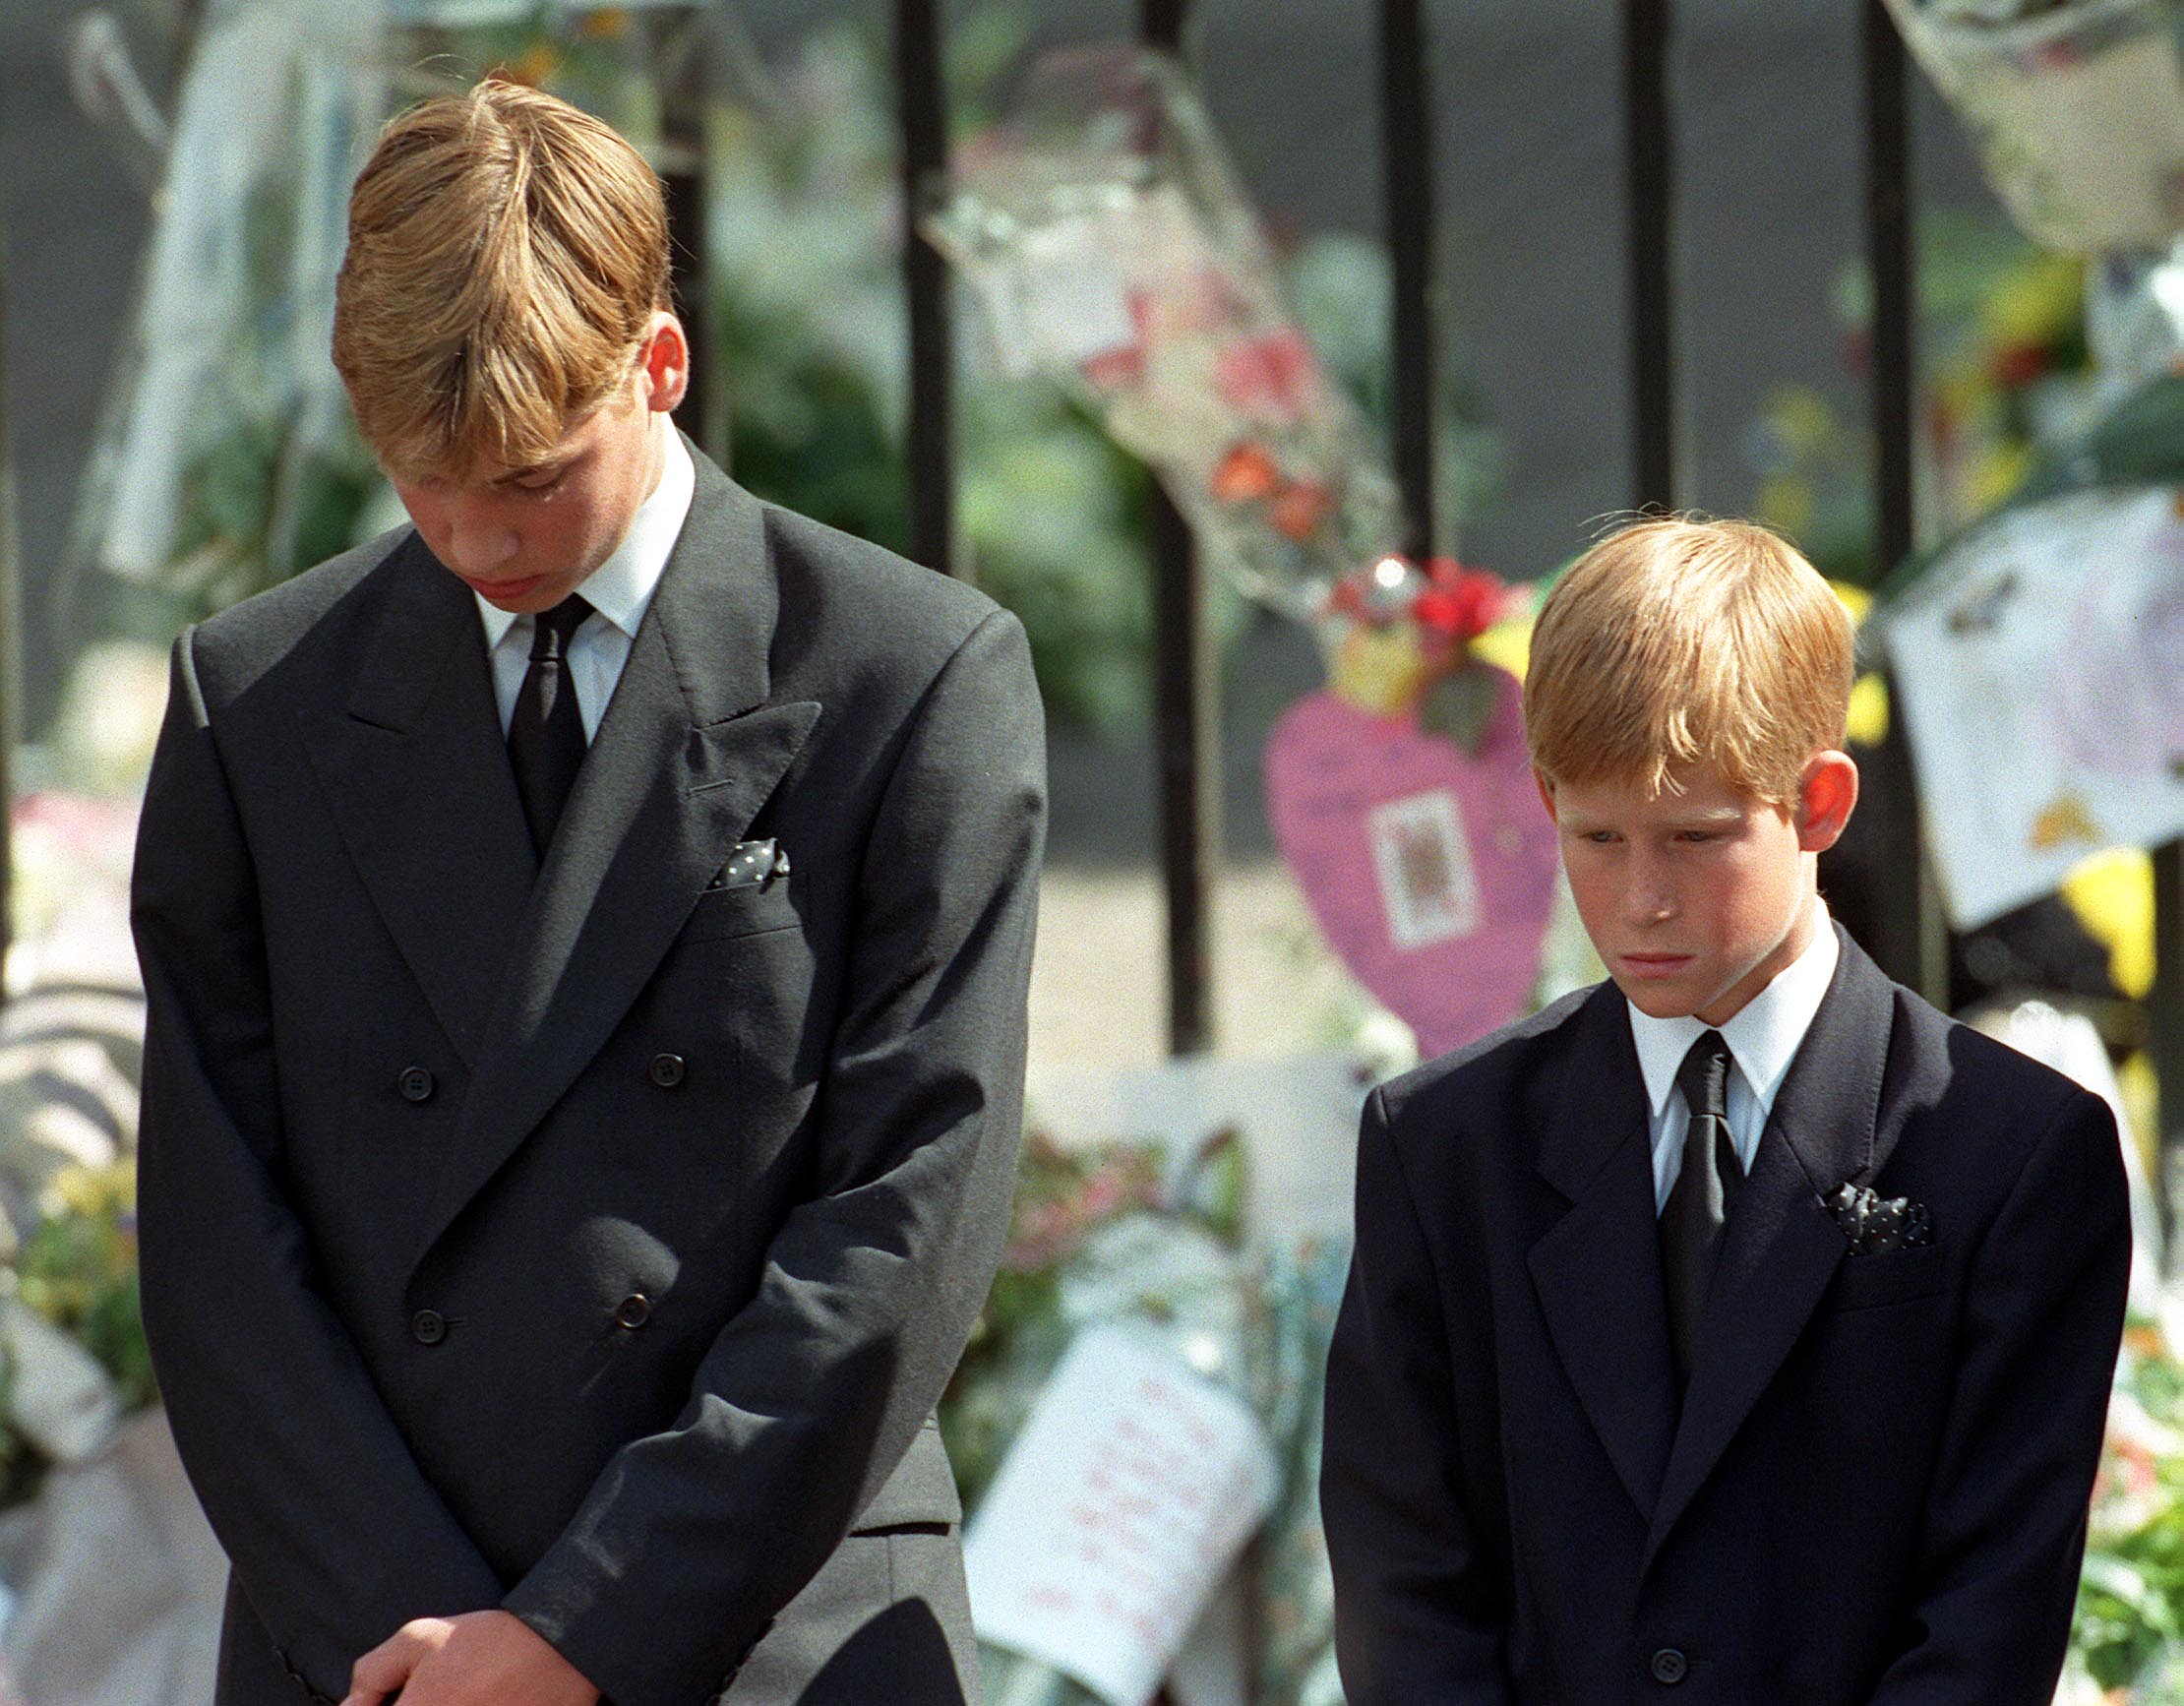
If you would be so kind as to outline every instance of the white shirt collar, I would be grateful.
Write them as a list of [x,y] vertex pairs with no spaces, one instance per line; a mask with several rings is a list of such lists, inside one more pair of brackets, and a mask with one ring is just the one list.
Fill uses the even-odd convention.
[[[1770,1113],[1774,1098],[1828,990],[1841,952],[1825,904],[1814,896],[1815,927],[1807,948],[1719,1029],[1740,1073],[1754,1094],[1762,1123]],[[1629,1005],[1630,1023],[1653,1118],[1661,1118],[1674,1085],[1676,1072],[1692,1045],[1710,1028],[1694,1015],[1657,1019]]]
[[[661,474],[651,494],[643,501],[617,550],[577,587],[597,613],[634,640],[688,517],[695,490],[695,466],[680,435],[664,415],[656,428],[666,440]],[[473,593],[483,621],[488,649],[497,648],[519,618]]]

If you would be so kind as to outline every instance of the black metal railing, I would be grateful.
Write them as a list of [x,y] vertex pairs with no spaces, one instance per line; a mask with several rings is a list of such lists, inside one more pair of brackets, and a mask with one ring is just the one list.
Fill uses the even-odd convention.
[[[1200,568],[1182,518],[1160,496],[1154,520],[1156,643],[1154,696],[1171,1048],[1182,1055],[1212,1047],[1211,896],[1220,841],[1217,796],[1217,664],[1210,645]],[[1393,269],[1390,339],[1394,464],[1406,511],[1406,544],[1421,555],[1436,547],[1437,339],[1433,106],[1423,0],[1377,0],[1386,229]],[[1622,20],[1633,508],[1671,510],[1678,502],[1671,0],[1624,0]],[[1879,0],[1863,0],[1868,251],[1876,305],[1873,371],[1879,561],[1900,561],[1913,543],[1911,472],[1914,388],[1909,127],[1904,48]],[[1849,920],[1890,974],[1945,1002],[1946,944],[1920,855],[1909,756],[1898,717],[1886,747],[1872,759],[1865,806],[1884,882],[1873,883],[1865,915]],[[954,483],[947,408],[950,351],[940,257],[913,233],[906,262],[911,323],[910,466],[921,560],[950,568],[945,518]],[[943,165],[938,20],[932,0],[896,0],[896,74],[904,139],[906,214],[915,214]],[[1140,34],[1147,43],[1181,52],[1188,0],[1141,0]]]

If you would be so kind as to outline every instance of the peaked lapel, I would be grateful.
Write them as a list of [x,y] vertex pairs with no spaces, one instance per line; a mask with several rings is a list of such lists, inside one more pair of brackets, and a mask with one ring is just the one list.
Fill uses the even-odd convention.
[[694,451],[698,475],[692,511],[639,629],[519,922],[416,1259],[420,1259],[584,1069],[657,967],[701,890],[776,788],[820,715],[812,701],[765,705],[777,598],[758,503]]
[[1623,998],[1612,983],[1605,983],[1574,1016],[1568,1072],[1546,1119],[1536,1167],[1572,1206],[1529,1250],[1528,1263],[1552,1342],[1590,1422],[1639,1512],[1650,1517],[1669,1455],[1676,1406],[1656,1223],[1647,1102]]
[[1892,985],[1838,925],[1839,958],[1835,975],[1777,1095],[1753,1163],[1730,1217],[1702,1319],[1699,1348],[1645,1552],[1648,1566],[1798,1338],[1849,1246],[1822,1200],[1845,1181],[1877,1175],[1900,1122],[1884,1133],[1880,1104],[1894,1006]]
[[476,601],[412,533],[382,568],[389,589],[345,709],[306,715],[301,738],[330,811],[375,907],[452,1044],[467,1065],[476,1062],[488,1010],[532,886],[537,865],[503,744]]

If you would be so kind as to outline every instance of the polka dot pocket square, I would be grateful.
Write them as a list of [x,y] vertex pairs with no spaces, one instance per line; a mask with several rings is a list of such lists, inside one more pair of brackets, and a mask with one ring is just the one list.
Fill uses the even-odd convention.
[[1850,1255],[1867,1255],[1924,1248],[1935,1242],[1927,1206],[1905,1197],[1881,1198],[1870,1188],[1846,1183],[1822,1200],[1849,1241]]
[[710,890],[750,886],[764,886],[776,878],[786,877],[791,869],[788,854],[771,838],[742,842],[735,847],[721,869],[706,886]]

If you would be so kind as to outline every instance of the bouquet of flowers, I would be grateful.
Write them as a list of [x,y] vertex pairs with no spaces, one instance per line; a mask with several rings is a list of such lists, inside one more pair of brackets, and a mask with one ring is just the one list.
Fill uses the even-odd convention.
[[2184,5],[2175,0],[1887,0],[1908,45],[1978,144],[1990,182],[2021,226],[2045,246],[2067,251],[2165,246],[2184,221]]
[[1034,69],[1008,121],[959,155],[952,191],[927,224],[979,293],[1004,368],[1045,374],[1067,385],[1118,442],[1152,466],[1204,544],[1251,595],[1306,621],[1341,575],[1387,554],[1401,536],[1399,499],[1354,402],[1329,375],[1283,299],[1259,225],[1198,98],[1175,61],[1152,50],[1102,47],[1050,52]]

